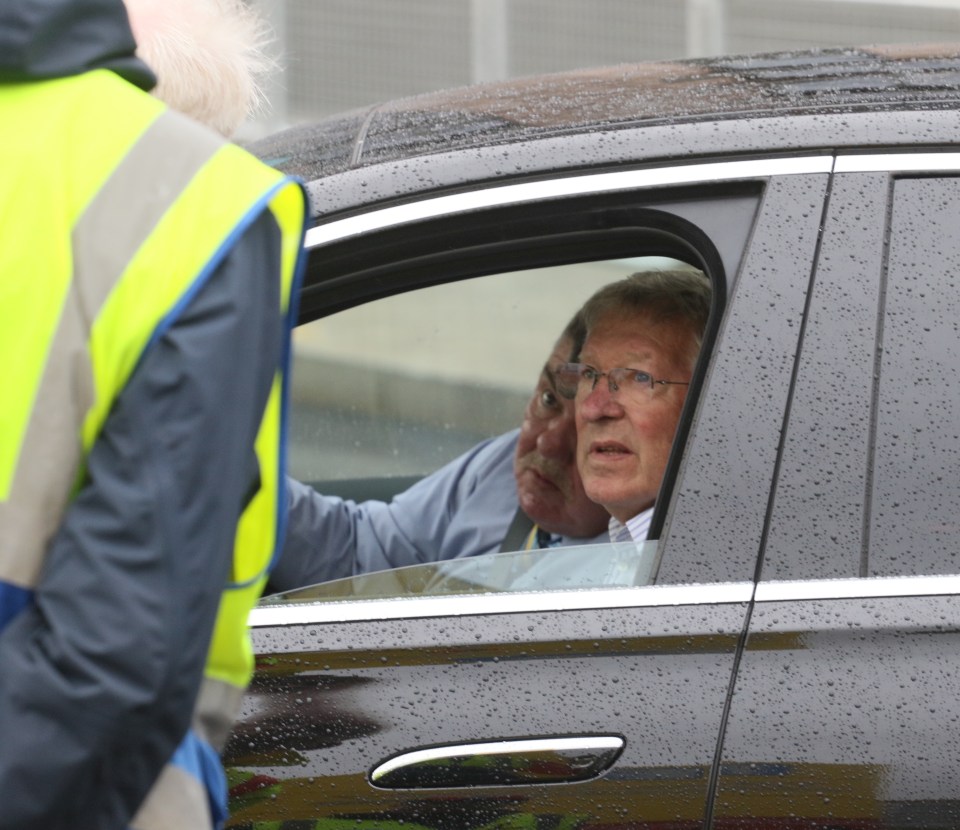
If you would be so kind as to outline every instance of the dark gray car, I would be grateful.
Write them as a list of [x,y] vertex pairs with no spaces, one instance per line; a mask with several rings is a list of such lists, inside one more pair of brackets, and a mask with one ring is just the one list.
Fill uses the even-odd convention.
[[[522,321],[549,307],[551,331],[592,289],[576,275],[604,280],[649,261],[701,268],[714,284],[715,307],[655,514],[647,575],[632,586],[603,587],[549,579],[520,589],[496,578],[485,557],[370,575],[265,600],[251,617],[258,669],[229,747],[232,828],[630,830],[696,828],[960,828],[960,63],[960,48],[939,46],[840,50],[613,67],[419,96],[288,131],[256,145],[259,155],[306,180],[314,209],[300,320],[333,333],[299,367],[291,462],[296,475],[353,498],[383,497],[482,437],[519,423],[523,391],[495,350],[515,326],[494,324],[517,304]],[[450,301],[486,359],[474,364],[446,339],[421,350],[451,360],[425,370],[419,351],[427,305],[447,319],[442,291],[497,285],[495,299]],[[335,319],[363,309],[393,326],[383,357],[359,354],[375,338]],[[531,358],[539,366],[551,342],[546,335]],[[527,289],[533,272],[552,288]]]

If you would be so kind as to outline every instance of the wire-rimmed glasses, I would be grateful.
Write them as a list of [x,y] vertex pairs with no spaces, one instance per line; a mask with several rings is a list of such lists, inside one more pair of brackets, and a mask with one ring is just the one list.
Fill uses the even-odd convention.
[[689,385],[690,382],[656,379],[647,372],[635,368],[617,367],[603,372],[585,363],[565,363],[557,367],[556,374],[557,391],[564,397],[571,400],[584,397],[594,390],[601,378],[606,377],[611,395],[621,394],[632,400],[644,401],[650,399],[658,385]]

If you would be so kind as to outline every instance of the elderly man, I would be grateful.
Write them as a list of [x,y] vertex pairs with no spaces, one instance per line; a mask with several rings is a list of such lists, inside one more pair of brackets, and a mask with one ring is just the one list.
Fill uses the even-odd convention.
[[564,330],[545,363],[519,429],[485,441],[388,502],[368,501],[360,504],[316,493],[313,489],[289,478],[287,488],[289,525],[284,550],[270,578],[270,590],[279,591],[362,573],[521,548],[579,545],[606,540],[607,513],[585,495],[576,466],[573,404],[560,396],[556,384],[556,369],[567,361],[583,337],[583,322],[579,312]]
[[708,280],[699,272],[688,270],[641,272],[597,291],[583,307],[586,336],[577,363],[568,363],[558,370],[559,386],[564,396],[574,400],[577,431],[577,464],[587,495],[610,512],[609,531],[611,540],[643,542],[647,537],[650,523],[709,312],[711,291]]

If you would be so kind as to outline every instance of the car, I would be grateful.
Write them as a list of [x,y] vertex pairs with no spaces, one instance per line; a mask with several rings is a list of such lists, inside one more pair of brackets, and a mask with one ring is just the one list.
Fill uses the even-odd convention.
[[[562,574],[517,588],[496,564],[522,554],[471,557],[367,574],[264,598],[250,617],[257,669],[226,751],[233,828],[448,830],[960,828],[960,181],[960,45],[836,49],[616,66],[435,92],[292,128],[252,144],[258,156],[305,181],[312,202],[292,393],[291,472],[322,491],[354,499],[387,498],[482,438],[517,425],[542,360],[566,318],[599,285],[650,265],[700,268],[713,284],[713,310],[657,504],[642,580],[612,587],[564,581]],[[608,544],[566,555],[604,556]]]

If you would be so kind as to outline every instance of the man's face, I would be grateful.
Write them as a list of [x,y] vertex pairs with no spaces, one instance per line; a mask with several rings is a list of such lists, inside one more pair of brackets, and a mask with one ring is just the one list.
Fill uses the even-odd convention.
[[[633,395],[626,393],[626,383],[617,392],[610,392],[606,375],[592,389],[581,390],[575,401],[578,442],[578,465],[586,493],[623,523],[654,504],[662,480],[687,390],[685,385],[654,385],[649,394]],[[614,313],[602,318],[589,333],[578,360],[602,372],[618,367],[642,370],[658,380],[689,382],[692,374],[693,338],[688,329],[671,322],[659,323],[649,319]]]
[[536,388],[526,408],[520,432],[514,465],[520,506],[531,519],[547,532],[580,538],[594,537],[607,527],[608,516],[605,510],[586,496],[576,465],[576,433],[574,421],[573,402],[563,399],[557,391],[554,380],[556,367],[569,360],[572,344],[569,339],[560,339],[542,371]]

